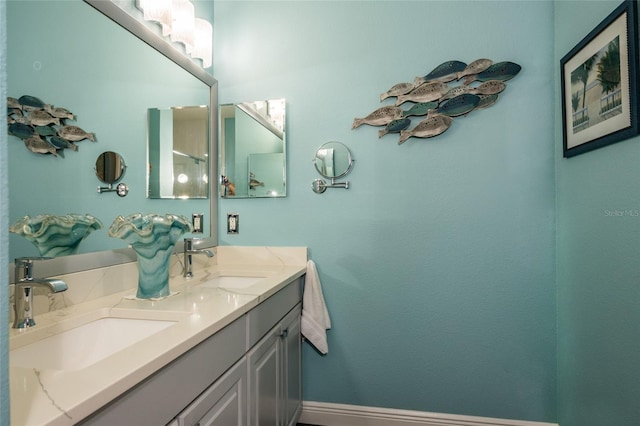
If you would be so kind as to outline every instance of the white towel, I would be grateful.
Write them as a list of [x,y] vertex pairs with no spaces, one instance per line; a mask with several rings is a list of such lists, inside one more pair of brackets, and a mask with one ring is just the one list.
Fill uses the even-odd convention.
[[308,260],[306,274],[303,298],[303,305],[301,321],[301,332],[304,337],[323,354],[328,354],[328,346],[326,334],[326,330],[331,329],[331,324],[328,311],[325,302],[320,281],[315,264],[312,260]]

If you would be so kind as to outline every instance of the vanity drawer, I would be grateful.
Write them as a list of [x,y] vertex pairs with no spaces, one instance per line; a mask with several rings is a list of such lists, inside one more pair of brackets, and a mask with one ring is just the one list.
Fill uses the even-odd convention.
[[295,280],[270,297],[248,313],[247,350],[252,347],[283,317],[297,304],[301,302],[302,298],[302,277]]

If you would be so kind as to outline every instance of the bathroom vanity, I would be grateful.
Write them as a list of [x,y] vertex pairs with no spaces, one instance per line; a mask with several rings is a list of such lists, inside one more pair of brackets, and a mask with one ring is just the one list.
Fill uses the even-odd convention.
[[[171,284],[172,296],[159,301],[134,300],[135,287],[36,316],[37,326],[27,331],[10,330],[11,412],[13,425],[107,425],[122,424],[151,425],[295,425],[301,410],[301,349],[300,324],[302,289],[306,267],[306,248],[255,248],[217,247],[217,255],[212,259],[198,259],[203,263],[194,267],[195,277],[189,280],[172,273]],[[131,321],[132,334],[137,326],[146,327],[147,322],[168,322],[165,326],[113,353],[97,356],[86,346],[84,359],[70,364],[57,360],[42,361],[37,357],[29,362],[28,349],[34,346],[43,358],[53,355],[35,347],[46,337],[65,333],[95,322],[97,317]],[[19,359],[11,356],[25,347],[28,355]],[[116,346],[119,338],[115,335],[108,338]],[[102,274],[114,274],[112,269]]]

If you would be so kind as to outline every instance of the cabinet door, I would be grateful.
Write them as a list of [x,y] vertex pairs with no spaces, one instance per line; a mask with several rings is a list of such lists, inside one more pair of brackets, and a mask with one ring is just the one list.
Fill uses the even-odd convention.
[[252,426],[273,426],[282,424],[282,370],[282,345],[281,328],[279,324],[264,336],[248,354],[249,384],[249,394],[248,403],[249,407],[248,424]]
[[284,344],[283,359],[284,363],[283,370],[284,377],[283,378],[285,386],[284,391],[284,425],[291,426],[295,426],[300,415],[302,404],[301,361],[301,345],[302,343],[300,331],[300,307],[292,311],[293,316],[288,315],[283,326]]
[[212,385],[181,413],[176,418],[177,426],[246,426],[246,399],[247,363],[244,357]]

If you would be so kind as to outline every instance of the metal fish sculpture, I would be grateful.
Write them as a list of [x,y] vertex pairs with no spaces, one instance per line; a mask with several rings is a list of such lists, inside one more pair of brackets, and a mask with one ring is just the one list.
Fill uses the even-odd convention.
[[479,96],[472,94],[462,94],[451,99],[443,103],[437,110],[433,110],[428,113],[432,115],[439,114],[454,117],[466,114],[475,109],[480,100]]
[[479,95],[477,96],[481,99],[475,109],[477,110],[479,109],[483,109],[487,108],[491,106],[497,102],[498,98],[498,94],[493,94],[491,95]]
[[467,65],[467,67],[462,71],[457,73],[456,79],[458,80],[463,77],[468,75],[477,74],[485,70],[493,64],[492,60],[482,58],[484,59],[479,59],[474,61]]
[[35,132],[41,136],[53,136],[57,134],[57,130],[51,126],[47,125],[43,125],[45,126],[37,126],[34,128]]
[[61,107],[59,107],[53,108],[52,106],[48,105],[45,109],[48,113],[54,117],[65,119],[69,119],[73,120],[75,119],[75,115],[66,109]]
[[476,74],[467,76],[464,81],[466,85],[474,81],[480,81],[482,82],[492,80],[508,81],[520,72],[521,66],[515,63],[507,61],[503,61],[492,65],[483,72]]
[[436,114],[426,118],[420,122],[417,126],[412,129],[400,132],[400,137],[398,143],[399,146],[411,137],[426,138],[437,136],[443,133],[451,126],[453,119],[448,116]]
[[497,94],[501,92],[506,88],[506,84],[502,81],[498,80],[490,80],[483,83],[477,87],[469,91],[469,93],[480,95],[488,95]]
[[407,94],[398,96],[395,105],[400,105],[406,101],[419,102],[428,102],[438,100],[449,91],[449,87],[446,83],[440,82],[432,82],[430,83],[426,83],[419,86]]
[[66,140],[74,142],[83,140],[88,139],[93,142],[95,142],[95,134],[86,132],[79,127],[75,126],[62,126],[58,131],[58,135]]
[[21,139],[27,139],[35,135],[35,130],[30,126],[26,124],[16,122],[9,125],[8,128],[9,133]]
[[437,108],[439,102],[420,102],[413,105],[410,109],[403,112],[402,117],[417,116],[422,116],[427,114],[429,110]]
[[402,113],[402,109],[396,106],[386,106],[377,109],[365,117],[363,118],[355,118],[352,127],[354,129],[364,124],[375,126],[383,126],[388,124],[393,120],[401,117]]
[[29,111],[45,109],[48,106],[42,100],[34,96],[26,95],[22,95],[18,100],[19,104],[22,105],[22,108]]
[[52,117],[50,114],[43,110],[35,110],[28,113],[28,118],[33,126],[45,126],[51,124],[60,125],[60,119],[56,117]]
[[398,133],[408,128],[412,121],[408,118],[400,118],[390,122],[390,123],[386,125],[384,129],[378,131],[378,137],[380,138],[385,135],[389,133]]
[[61,137],[57,136],[53,136],[49,138],[48,137],[47,141],[51,145],[57,149],[61,149],[68,148],[72,149],[73,151],[77,151],[78,147],[74,144]]
[[467,67],[467,63],[455,60],[442,63],[424,77],[417,77],[414,81],[414,87],[426,82],[433,82],[437,81],[442,82],[447,82],[455,80],[458,72],[462,72]]
[[415,86],[411,83],[398,83],[390,88],[389,90],[385,92],[380,95],[380,102],[389,97],[394,97],[399,95],[403,95],[410,92]]
[[442,102],[446,100],[451,99],[459,95],[466,93],[471,93],[472,87],[471,87],[467,85],[461,85],[451,88],[441,99],[440,97],[439,102]]
[[263,182],[259,181],[256,179],[250,179],[250,184],[249,182],[250,189],[254,189],[259,186],[265,186]]
[[22,106],[18,100],[18,99],[11,97],[7,97],[7,102],[8,108],[22,110]]
[[31,152],[44,154],[49,153],[54,154],[52,155],[57,156],[56,148],[52,146],[44,140],[40,138],[41,137],[37,135],[24,140],[25,145]]

